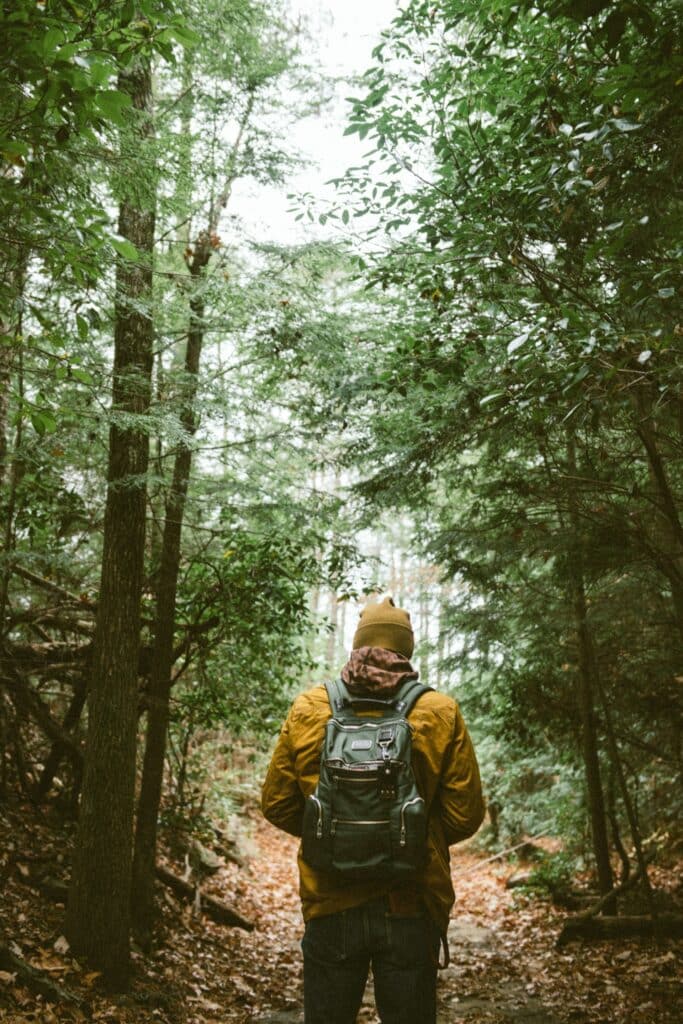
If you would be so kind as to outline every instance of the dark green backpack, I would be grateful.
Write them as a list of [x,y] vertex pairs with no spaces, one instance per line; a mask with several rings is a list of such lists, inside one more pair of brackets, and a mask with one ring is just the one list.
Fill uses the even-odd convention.
[[[320,777],[315,791],[306,801],[303,820],[302,853],[304,861],[315,869],[361,879],[403,877],[423,866],[426,860],[427,813],[424,801],[417,789],[412,767],[412,730],[406,718],[417,699],[432,687],[408,681],[391,700],[353,697],[340,680],[326,685],[333,715],[327,724],[321,756]],[[380,710],[381,717],[361,716],[365,710]]]

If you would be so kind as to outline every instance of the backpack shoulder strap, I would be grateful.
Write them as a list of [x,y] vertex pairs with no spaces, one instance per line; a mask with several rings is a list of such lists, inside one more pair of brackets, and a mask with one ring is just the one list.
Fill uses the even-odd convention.
[[341,720],[357,717],[353,711],[351,703],[352,699],[346,687],[340,678],[328,681],[324,684],[326,689],[332,713],[332,717]]
[[395,708],[406,718],[419,698],[426,692],[433,691],[433,687],[423,684],[416,680],[412,680],[403,684],[396,698]]
[[390,699],[354,697],[348,690],[341,679],[336,679],[325,683],[333,717],[343,720],[353,719],[357,717],[357,712],[366,708],[382,711],[385,717],[390,717],[398,713],[404,717],[408,715],[416,702],[423,693],[433,690],[433,687],[422,684],[415,680],[405,682],[398,692]]

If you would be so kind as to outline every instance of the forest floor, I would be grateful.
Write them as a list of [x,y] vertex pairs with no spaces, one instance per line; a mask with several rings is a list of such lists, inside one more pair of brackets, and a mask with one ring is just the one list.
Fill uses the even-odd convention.
[[[0,1022],[52,1024],[90,1019],[125,1024],[298,1024],[302,1019],[301,922],[295,865],[297,842],[253,817],[244,867],[229,862],[206,884],[206,888],[256,924],[252,933],[215,924],[160,888],[162,919],[157,950],[150,958],[134,952],[135,976],[130,994],[114,997],[101,990],[99,976],[72,959],[61,933],[63,905],[48,902],[27,884],[37,861],[58,877],[65,861],[63,841],[46,822],[28,822],[26,815],[0,816],[0,923],[13,952],[86,1001],[84,1010],[36,996],[20,985],[11,971],[0,971]],[[566,913],[539,899],[505,887],[506,880],[519,866],[503,862],[483,863],[486,854],[462,847],[454,851],[453,874],[458,897],[450,929],[451,965],[438,976],[439,1024],[584,1024],[680,1024],[683,1019],[683,965],[680,942],[636,939],[596,943],[574,943],[560,950],[554,945]],[[683,864],[675,868],[652,868],[654,886],[675,906],[683,891]],[[377,1022],[370,983],[358,1021],[366,1024]]]

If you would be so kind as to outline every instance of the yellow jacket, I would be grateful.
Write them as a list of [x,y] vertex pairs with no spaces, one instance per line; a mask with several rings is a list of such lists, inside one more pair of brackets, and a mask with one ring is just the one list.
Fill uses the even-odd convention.
[[[454,700],[442,693],[432,691],[423,694],[410,712],[409,721],[413,729],[413,766],[417,787],[428,808],[428,860],[424,869],[416,873],[411,889],[421,894],[433,918],[444,934],[455,898],[449,868],[449,846],[472,835],[483,821],[484,809],[479,772],[474,750],[458,706]],[[301,837],[305,798],[313,792],[318,780],[320,756],[326,724],[332,714],[324,686],[317,686],[295,699],[278,739],[262,790],[262,811],[267,820],[289,834]],[[397,882],[359,881],[315,871],[304,862],[299,851],[300,891],[304,920],[350,908],[382,895],[396,888]]]

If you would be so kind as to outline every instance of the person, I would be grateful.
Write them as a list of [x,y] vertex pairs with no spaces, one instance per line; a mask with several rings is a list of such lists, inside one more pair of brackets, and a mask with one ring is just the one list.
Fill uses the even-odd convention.
[[[485,817],[478,764],[463,718],[454,699],[433,689],[421,695],[407,716],[412,730],[412,764],[418,791],[426,802],[428,817],[426,865],[406,880],[346,878],[338,873],[315,871],[298,855],[300,890],[305,928],[302,946],[304,965],[304,1024],[353,1024],[357,1017],[371,964],[378,1012],[383,1024],[434,1024],[436,1017],[436,977],[440,950],[455,897],[449,867],[449,846],[474,834]],[[300,838],[305,800],[317,785],[325,727],[332,713],[325,686],[318,686],[299,695],[293,702],[276,744],[262,789],[262,811],[267,820],[287,833]],[[347,689],[354,696],[388,699],[406,682],[418,678],[410,662],[415,642],[409,614],[386,597],[382,602],[367,605],[361,613],[350,656],[340,675]]]

